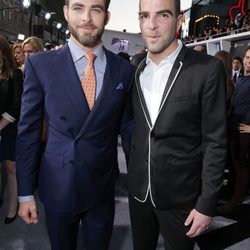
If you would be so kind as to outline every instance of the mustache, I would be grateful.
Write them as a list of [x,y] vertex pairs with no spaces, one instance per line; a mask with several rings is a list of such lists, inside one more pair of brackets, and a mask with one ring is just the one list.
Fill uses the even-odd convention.
[[92,24],[93,23],[89,23],[87,24],[79,25],[80,28],[96,28],[96,25]]

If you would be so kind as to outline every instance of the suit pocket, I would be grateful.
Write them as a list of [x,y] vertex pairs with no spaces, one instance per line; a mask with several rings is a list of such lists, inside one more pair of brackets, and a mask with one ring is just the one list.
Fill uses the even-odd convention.
[[177,97],[169,98],[168,102],[170,103],[181,102],[191,102],[192,101],[192,97],[190,96],[175,96]]

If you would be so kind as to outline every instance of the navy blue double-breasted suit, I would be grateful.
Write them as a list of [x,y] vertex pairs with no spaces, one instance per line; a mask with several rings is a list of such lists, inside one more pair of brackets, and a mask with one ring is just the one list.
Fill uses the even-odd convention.
[[124,114],[125,103],[129,92],[133,72],[133,68],[129,63],[105,49],[107,64],[101,91],[92,110],[90,111],[76,70],[67,44],[60,50],[40,53],[27,59],[25,67],[25,78],[22,105],[17,144],[17,166],[18,196],[25,196],[33,194],[35,166],[39,151],[39,142],[41,138],[43,113],[47,123],[47,140],[40,167],[40,198],[47,208],[60,212],[76,213],[90,209],[113,194],[117,161],[117,137],[119,133],[127,132],[127,126],[130,121],[130,117]]

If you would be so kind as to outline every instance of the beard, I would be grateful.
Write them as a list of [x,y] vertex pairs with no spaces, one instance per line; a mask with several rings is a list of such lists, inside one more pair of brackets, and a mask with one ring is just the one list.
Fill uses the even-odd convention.
[[80,36],[79,33],[68,24],[68,29],[69,31],[80,44],[86,47],[90,47],[90,48],[94,47],[100,43],[104,30],[104,26],[101,30],[98,30],[97,34],[93,35],[94,36],[88,35],[84,36]]

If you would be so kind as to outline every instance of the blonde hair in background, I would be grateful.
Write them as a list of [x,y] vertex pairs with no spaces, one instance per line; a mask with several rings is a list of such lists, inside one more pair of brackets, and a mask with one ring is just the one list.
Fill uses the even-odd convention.
[[30,44],[33,48],[35,53],[36,52],[43,51],[44,49],[43,43],[41,39],[35,36],[31,36],[27,38],[23,41],[22,45],[22,49],[24,49],[25,44]]

